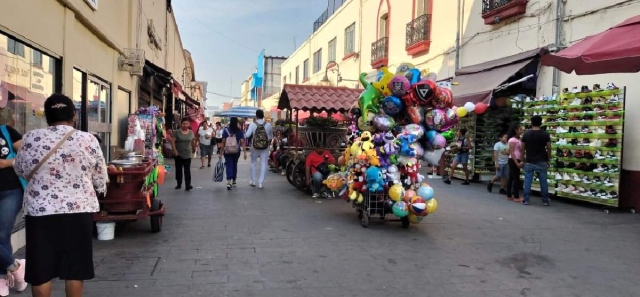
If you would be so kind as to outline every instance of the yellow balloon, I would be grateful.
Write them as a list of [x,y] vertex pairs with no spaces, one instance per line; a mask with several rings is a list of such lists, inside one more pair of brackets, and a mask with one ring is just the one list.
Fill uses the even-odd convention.
[[405,193],[405,191],[402,185],[397,184],[392,186],[389,189],[389,198],[395,202],[399,201],[404,197]]
[[466,116],[468,112],[466,108],[462,106],[461,106],[459,107],[458,107],[456,111],[457,115],[461,118]]
[[408,217],[409,222],[412,224],[417,224],[421,222],[424,218],[424,216],[416,216],[415,214],[411,213],[409,213],[407,217]]
[[436,212],[438,207],[438,204],[435,198],[433,198],[427,201],[426,209],[428,214],[431,214]]

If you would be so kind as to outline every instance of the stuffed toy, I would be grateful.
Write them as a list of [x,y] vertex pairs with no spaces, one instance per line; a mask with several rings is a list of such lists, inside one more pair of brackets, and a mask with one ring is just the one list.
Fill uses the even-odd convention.
[[379,160],[380,165],[378,165],[382,168],[387,168],[390,163],[389,157],[384,150],[383,147],[376,147],[375,149],[377,156]]
[[419,183],[418,172],[419,167],[418,167],[417,163],[410,163],[405,166],[407,174],[409,181],[409,183],[414,184],[415,184]]
[[398,149],[398,145],[396,143],[396,139],[392,132],[386,132],[383,138],[384,144],[383,146],[385,154],[390,155],[388,156],[396,154]]
[[395,184],[399,184],[400,182],[400,173],[397,166],[392,164],[388,166],[386,175],[388,180],[392,183]]
[[367,188],[369,192],[380,192],[384,191],[384,182],[381,170],[377,167],[376,166],[372,166],[367,169],[367,170],[365,175],[367,184]]
[[400,142],[400,146],[399,153],[401,155],[413,157],[416,155],[415,150],[410,147],[410,144],[416,141],[417,140],[415,135],[408,133],[403,133],[397,138]]
[[378,158],[377,150],[378,149],[374,148],[366,151],[365,152],[366,157],[369,164],[373,166],[381,166],[381,161],[379,157]]
[[363,131],[361,135],[359,142],[360,144],[360,148],[363,152],[371,149],[374,148],[373,139],[371,132],[367,131]]
[[375,147],[382,146],[385,144],[384,139],[384,132],[378,132],[373,135],[373,143]]

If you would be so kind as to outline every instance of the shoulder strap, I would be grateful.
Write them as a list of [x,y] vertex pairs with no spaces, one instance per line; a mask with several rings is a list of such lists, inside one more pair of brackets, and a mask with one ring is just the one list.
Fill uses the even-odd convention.
[[31,180],[33,176],[48,159],[58,150],[61,145],[65,143],[72,134],[74,134],[75,130],[76,129],[72,129],[72,130],[66,133],[63,137],[56,145],[34,168],[27,176],[27,180]]
[[9,133],[6,127],[6,125],[0,125],[0,130],[2,133],[7,142],[9,149],[10,155],[12,155],[14,154],[13,147],[13,143]]

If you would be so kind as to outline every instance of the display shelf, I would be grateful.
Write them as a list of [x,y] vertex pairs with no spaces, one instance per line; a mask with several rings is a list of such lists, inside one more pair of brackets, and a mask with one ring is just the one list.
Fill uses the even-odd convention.
[[576,170],[568,168],[556,168],[555,170],[559,173],[565,174],[563,173],[571,174],[575,173],[581,175],[593,176],[615,178],[619,176],[619,173],[598,172],[586,171]]
[[618,205],[618,199],[606,199],[595,197],[587,196],[583,196],[570,193],[562,192],[558,192],[557,191],[556,196],[564,198],[566,198],[583,201],[601,205],[617,207]]
[[538,106],[527,108],[526,106],[523,110],[526,114],[531,115],[529,112],[531,111],[535,112],[552,111],[559,111],[564,109],[566,110],[574,108],[586,108],[584,107],[593,108],[598,107],[607,109],[611,107],[620,107],[623,105],[620,103],[595,103],[597,104],[574,105],[559,105],[545,106],[547,107],[542,106]]
[[606,151],[621,152],[620,142],[617,147],[598,147],[584,146],[568,145],[564,145],[552,144],[552,148],[554,149],[559,148],[565,150],[565,149],[574,150],[582,150],[595,151],[599,150],[602,151]]
[[552,184],[556,184],[572,185],[586,188],[599,190],[612,191],[617,190],[618,186],[619,185],[615,184],[612,186],[607,186],[603,184],[585,183],[581,181],[569,180],[554,180]]
[[[556,140],[559,138],[571,139],[575,138],[582,139],[622,139],[622,135],[620,134],[603,134],[583,133],[553,133],[555,134],[551,136],[553,142],[554,138]],[[552,134],[551,131],[547,131],[551,134]]]
[[568,162],[580,163],[593,164],[617,165],[621,164],[620,163],[619,160],[611,160],[613,159],[605,160],[589,159],[585,158],[565,157],[556,157],[556,159],[561,160],[559,161],[565,162],[565,166]]

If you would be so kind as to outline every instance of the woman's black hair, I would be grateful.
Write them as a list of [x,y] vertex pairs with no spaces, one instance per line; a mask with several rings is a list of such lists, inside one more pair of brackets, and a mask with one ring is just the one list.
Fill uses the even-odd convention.
[[55,123],[66,122],[73,122],[75,117],[76,111],[75,105],[72,100],[68,97],[62,94],[54,94],[47,98],[44,104],[45,116],[48,125],[51,125]]
[[238,118],[236,117],[231,117],[229,122],[229,126],[228,128],[230,133],[232,134],[236,134],[242,131],[240,129],[238,126]]
[[189,122],[190,122],[188,118],[186,118],[186,117],[182,119],[180,123]]
[[517,131],[520,127],[520,124],[516,122],[513,122],[510,126],[507,134],[509,139],[516,136]]

